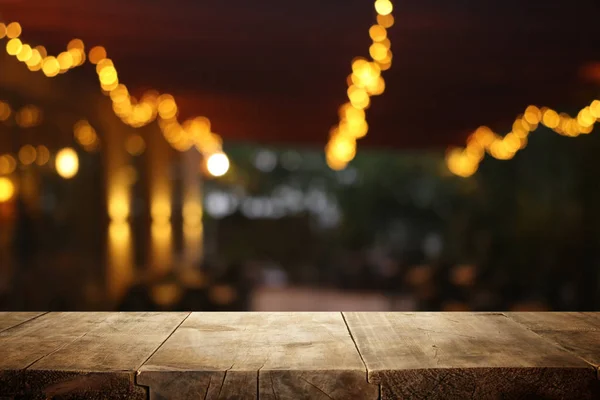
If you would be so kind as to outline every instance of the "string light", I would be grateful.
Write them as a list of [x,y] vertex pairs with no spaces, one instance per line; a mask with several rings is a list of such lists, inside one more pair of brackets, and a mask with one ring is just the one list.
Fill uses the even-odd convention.
[[[194,117],[183,122],[177,119],[179,109],[172,95],[162,94],[152,90],[145,92],[139,100],[135,97],[130,95],[127,87],[119,81],[118,71],[112,60],[107,55],[106,49],[100,45],[89,50],[88,57],[90,63],[96,65],[96,71],[101,88],[104,94],[109,96],[113,104],[113,111],[123,122],[133,127],[142,127],[157,119],[162,133],[173,148],[180,151],[187,151],[193,146],[208,159],[210,156],[219,154],[219,159],[226,157],[222,150],[222,138],[217,134],[210,131],[210,123],[206,117]],[[55,56],[48,56],[46,50],[43,46],[32,47],[19,39],[22,33],[21,25],[15,21],[7,25],[0,23],[0,39],[5,37],[9,39],[6,48],[8,54],[16,57],[19,61],[24,62],[31,71],[41,71],[48,77],[54,77],[71,69],[84,64],[86,60],[85,46],[82,40],[74,39],[69,42],[66,50]],[[229,162],[220,164],[229,167]],[[0,106],[0,118],[3,111]]]
[[227,157],[224,153],[216,153],[208,157],[206,164],[207,165],[207,169],[212,176],[219,177],[225,175],[229,168],[229,161]]
[[350,101],[339,108],[339,123],[330,130],[330,138],[325,148],[327,165],[334,170],[343,170],[356,155],[356,140],[365,136],[368,131],[368,127],[365,110],[370,106],[372,96],[381,95],[385,90],[385,81],[381,75],[383,71],[387,70],[391,67],[392,55],[390,48],[391,44],[386,30],[394,24],[394,19],[392,15],[393,5],[390,0],[376,0],[374,6],[377,13],[377,23],[369,28],[369,35],[373,42],[369,49],[370,60],[359,57],[352,61],[352,73],[348,78],[348,85],[347,96]]
[[456,175],[463,177],[472,176],[477,170],[486,153],[499,160],[511,160],[517,152],[527,146],[529,134],[536,130],[540,124],[563,136],[576,137],[582,134],[588,134],[592,132],[595,124],[600,118],[600,100],[594,100],[590,105],[582,108],[574,119],[570,116],[545,107],[539,108],[534,105],[528,106],[523,113],[515,119],[510,133],[503,137],[495,133],[487,126],[480,127],[470,135],[465,148],[451,148],[446,155],[446,163],[449,170]]
[[79,167],[79,160],[76,152],[71,148],[64,148],[57,153],[55,163],[58,174],[65,179],[69,179],[73,177],[77,174]]
[[15,188],[13,182],[9,179],[5,177],[0,177],[0,203],[6,202],[10,200],[14,195],[15,193]]

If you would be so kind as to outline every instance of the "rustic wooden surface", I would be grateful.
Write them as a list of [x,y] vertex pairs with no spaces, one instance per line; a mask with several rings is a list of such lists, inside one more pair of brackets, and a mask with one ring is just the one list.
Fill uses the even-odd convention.
[[0,332],[1,332],[44,314],[45,313],[39,312],[0,312]]
[[369,382],[381,385],[382,399],[411,398],[417,399],[480,398],[599,398],[600,394],[596,372],[590,365],[512,320],[501,314],[451,313],[343,313],[368,370]]
[[[146,363],[141,369],[138,378],[138,383],[150,386],[150,399],[170,399],[175,384],[182,399],[204,398],[209,399],[310,399],[347,398],[378,399],[378,386],[367,384],[365,367],[362,362],[340,313],[193,313]],[[164,371],[175,371],[174,375]]]
[[596,367],[600,368],[600,313],[506,313],[508,317],[518,322],[539,335],[555,343]]
[[0,313],[0,399],[236,399],[430,399],[495,398],[582,399],[600,399],[600,382],[597,369],[600,362],[600,313],[351,313]]
[[124,398],[147,398],[145,389],[134,385],[134,377],[137,370],[190,313],[50,313],[0,333],[0,369],[4,378],[0,378],[0,396],[24,394],[29,398],[38,398],[42,399],[63,396],[87,398],[106,398],[106,391]]

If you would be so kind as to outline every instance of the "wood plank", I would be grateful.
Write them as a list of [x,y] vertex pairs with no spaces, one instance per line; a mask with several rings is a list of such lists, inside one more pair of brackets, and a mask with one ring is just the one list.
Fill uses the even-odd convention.
[[23,371],[33,363],[73,341],[85,334],[95,326],[110,315],[106,313],[49,313],[7,330],[0,333],[0,396],[10,396],[19,394],[24,389]]
[[86,334],[33,364],[25,372],[26,385],[30,388],[30,395],[42,398],[58,396],[72,396],[88,399],[122,398],[133,399],[147,399],[146,389],[135,385],[135,373],[140,367],[189,315],[189,313],[163,313],[133,312],[131,313],[110,313],[106,319]]
[[150,387],[150,399],[258,399],[328,399],[333,398],[378,399],[378,386],[367,384],[365,367],[362,362],[340,313],[193,313],[144,365],[138,375],[137,383]]
[[411,398],[421,399],[476,398],[533,398],[556,399],[568,398],[589,399],[600,398],[600,382],[596,378],[596,372],[588,364],[501,314],[467,313],[343,313],[354,339],[367,366],[369,382],[381,385],[382,399]]
[[585,312],[569,313],[562,312],[552,313],[536,313],[524,312],[522,313],[505,313],[508,317],[516,321],[544,338],[548,339],[586,361],[598,369],[600,379],[600,313]]
[[534,331],[550,330],[555,331],[591,331],[600,330],[600,313],[586,312],[506,312],[504,314],[515,321],[524,325]]
[[13,327],[33,319],[44,314],[43,312],[0,312],[0,332],[2,332]]

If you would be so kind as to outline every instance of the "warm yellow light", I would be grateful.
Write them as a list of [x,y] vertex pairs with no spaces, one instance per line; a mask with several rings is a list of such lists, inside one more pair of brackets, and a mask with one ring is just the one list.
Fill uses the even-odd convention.
[[15,193],[15,188],[13,182],[9,179],[5,177],[0,177],[0,203],[9,201],[14,195]]
[[107,57],[107,53],[104,47],[100,46],[95,46],[89,51],[88,56],[90,63],[95,64],[96,64]]
[[225,175],[229,169],[230,163],[228,157],[223,153],[216,153],[209,156],[206,162],[207,169],[209,173],[213,176],[218,177]]
[[17,38],[21,35],[22,31],[21,25],[17,22],[11,22],[13,23],[9,23],[6,27],[6,36],[11,39],[13,38]]
[[369,53],[373,60],[378,61],[383,61],[386,57],[388,53],[388,49],[383,43],[377,42],[371,45],[369,49]]
[[29,145],[24,145],[19,151],[18,155],[20,162],[24,165],[29,165],[33,163],[35,161],[36,157],[36,150],[33,146]]
[[37,165],[42,166],[49,162],[50,157],[50,153],[47,147],[42,145],[38,146],[37,145],[36,152],[37,152],[36,163]]
[[355,157],[356,151],[356,142],[353,138],[345,136],[337,135],[330,141],[326,149],[327,153],[331,154],[333,158],[337,159],[346,163],[350,161]]
[[363,89],[355,86],[351,86],[348,90],[347,94],[349,99],[351,103],[355,108],[362,109],[369,107],[370,101],[369,96],[367,92]]
[[6,154],[1,156],[0,157],[0,175],[7,175],[12,173],[16,169],[17,163],[14,157],[10,155]]
[[44,58],[42,69],[45,75],[49,77],[53,77],[57,75],[60,71],[60,65],[58,61],[55,57],[51,56]]
[[387,0],[376,0],[375,3],[375,8],[378,14],[383,15],[388,15],[392,12],[393,8],[391,1]]
[[145,151],[146,145],[144,140],[141,136],[136,134],[132,134],[127,138],[125,143],[125,147],[128,153],[133,156],[139,156]]
[[78,156],[74,149],[70,148],[64,148],[57,153],[55,163],[58,174],[65,179],[69,179],[73,177],[77,174],[79,167],[79,161]]
[[92,126],[85,120],[79,120],[74,126],[74,135],[77,142],[81,145],[88,150],[90,150],[96,145],[98,140],[96,132]]
[[122,194],[115,194],[109,199],[108,212],[111,221],[116,222],[126,222],[128,218],[130,213],[130,209],[128,200],[126,195]]
[[387,15],[383,15],[379,14],[378,16],[377,14],[377,20],[378,24],[387,29],[394,25],[394,19],[393,15],[389,14]]
[[17,59],[22,62],[27,62],[32,56],[32,48],[28,45],[26,44],[21,47],[21,49],[17,55]]
[[167,200],[162,200],[156,199],[153,203],[151,207],[151,216],[153,223],[159,225],[170,225],[171,213],[171,203]]
[[60,70],[64,72],[65,71],[73,67],[74,65],[74,60],[72,54],[69,52],[62,52],[58,55],[57,59],[59,66]]
[[72,48],[67,51],[71,56],[73,61],[72,62],[72,67],[75,67],[81,65],[85,60],[85,54],[83,50],[81,49],[76,48]]
[[557,112],[553,110],[549,109],[548,109],[543,112],[542,121],[544,125],[550,128],[555,128],[559,126],[560,122],[560,118]]
[[44,58],[48,56],[47,51],[45,47],[40,45],[38,46],[36,46],[35,49],[36,50],[39,52],[41,57]]
[[109,225],[109,236],[112,241],[120,242],[128,240],[130,237],[131,230],[129,224],[129,223],[121,221],[111,221]]
[[592,113],[590,109],[590,107],[586,107],[580,111],[577,117],[577,121],[581,126],[585,127],[589,127],[595,123],[596,119]]
[[109,67],[114,67],[114,65],[111,59],[107,58],[106,58],[99,61],[96,66],[96,71],[99,75],[103,69]]
[[386,39],[387,35],[387,31],[386,30],[383,26],[379,25],[373,25],[369,30],[369,34],[372,40],[376,42],[382,41],[382,40]]
[[533,125],[534,125],[538,124],[541,120],[542,118],[542,114],[541,110],[537,107],[533,105],[531,105],[525,110],[524,117],[527,122]]
[[478,167],[478,162],[472,159],[465,154],[459,149],[452,149],[448,154],[446,159],[448,168],[454,174],[465,178],[473,175],[477,171]]
[[82,40],[77,38],[70,41],[67,46],[67,49],[76,49],[83,50],[84,48],[84,44]]
[[347,163],[341,160],[331,157],[328,156],[326,159],[329,168],[335,171],[340,171],[344,169],[347,165]]
[[103,68],[102,68],[99,74],[99,78],[101,83],[104,85],[110,85],[115,84],[115,81],[118,85],[118,75],[116,69],[112,66],[107,66]]
[[163,94],[158,99],[158,112],[162,119],[169,119],[174,118],[177,114],[177,106],[173,97],[173,96],[167,94]]
[[0,22],[0,39],[4,39],[2,38],[6,37],[6,26],[5,24]]
[[0,121],[6,121],[10,116],[12,112],[11,108],[7,103],[0,101]]
[[596,119],[600,119],[600,100],[594,100],[590,105],[590,111],[591,115],[595,117]]
[[36,48],[32,49],[31,56],[25,61],[28,66],[31,70],[31,67],[35,67],[39,65],[41,66],[42,57],[40,53]]
[[190,202],[185,203],[182,212],[184,221],[184,225],[189,227],[194,226],[202,226],[202,221],[203,211],[201,203],[195,202],[190,201]]
[[21,40],[17,38],[12,38],[14,39],[9,40],[6,45],[6,50],[8,54],[12,56],[16,56],[21,51],[23,46]]

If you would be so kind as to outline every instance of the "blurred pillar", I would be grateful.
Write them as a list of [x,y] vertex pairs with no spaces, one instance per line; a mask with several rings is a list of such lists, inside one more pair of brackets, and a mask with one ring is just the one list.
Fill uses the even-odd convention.
[[148,163],[147,172],[150,216],[151,220],[149,258],[151,268],[155,272],[165,272],[170,270],[172,266],[173,243],[171,218],[172,214],[172,195],[171,162],[173,151],[158,128],[148,130],[146,158]]
[[199,172],[199,167],[201,160],[201,154],[194,149],[192,149],[183,154],[182,160],[183,200],[183,230],[184,236],[183,257],[185,266],[194,266],[201,262],[203,255],[203,226],[202,222],[203,210],[202,177]]
[[131,228],[129,220],[130,216],[131,201],[130,180],[125,172],[130,162],[130,157],[126,151],[124,143],[128,129],[113,113],[109,102],[100,100],[99,105],[100,122],[103,135],[102,148],[105,168],[104,173],[107,211],[109,219],[107,234],[106,275],[107,290],[109,299],[113,302],[121,298],[132,282],[134,275],[134,267]]

